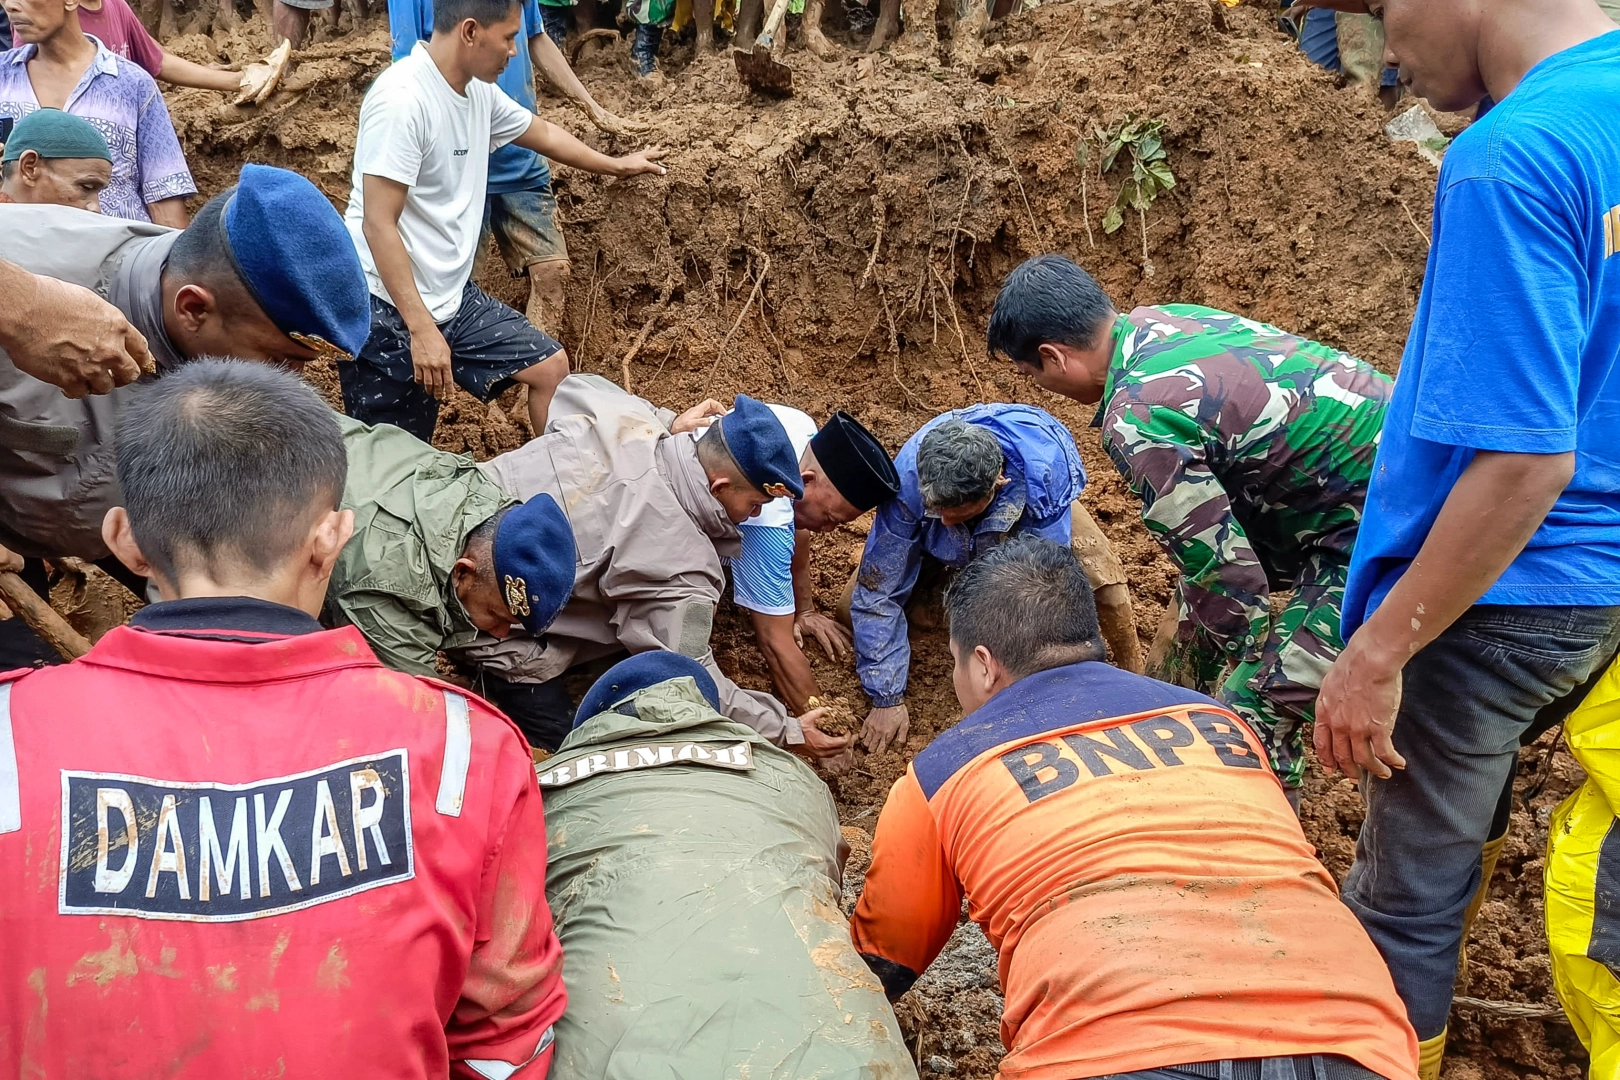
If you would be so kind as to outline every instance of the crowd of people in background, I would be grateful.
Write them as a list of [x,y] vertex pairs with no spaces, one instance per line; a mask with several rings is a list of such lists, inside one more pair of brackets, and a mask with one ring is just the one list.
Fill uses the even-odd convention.
[[[1620,652],[1620,190],[1620,29],[1593,0],[1296,0],[1310,49],[1378,28],[1401,85],[1448,112],[1497,103],[1451,144],[1439,177],[1429,264],[1397,380],[1340,350],[1232,312],[1172,301],[1124,309],[1072,258],[1037,254],[1005,277],[986,330],[988,350],[1043,390],[1095,408],[1101,443],[1180,579],[1145,660],[1124,569],[1079,500],[1088,480],[1072,431],[1039,406],[982,401],[922,422],[893,454],[856,416],[752,399],[654,402],[571,366],[558,337],[568,264],[550,168],[660,183],[662,149],[606,156],[533,112],[537,69],[608,127],[557,51],[563,8],[527,0],[402,0],[390,6],[395,62],[365,91],[345,212],[297,173],[255,164],[201,207],[155,78],[263,99],[318,0],[277,5],[280,53],[240,74],[188,65],[153,42],[122,0],[4,0],[18,45],[0,67],[0,568],[46,596],[45,560],[92,561],[149,603],[65,665],[18,619],[1,621],[0,730],[0,1065],[21,1075],[645,1076],[916,1076],[892,1006],[936,960],[968,911],[997,952],[1008,1080],[1438,1080],[1463,947],[1505,840],[1519,745],[1570,715]],[[856,746],[910,755],[876,822],[866,884],[846,919],[839,817],[824,779],[854,768]],[[1319,763],[1358,782],[1367,812],[1341,896],[1300,827],[1308,738]],[[517,387],[533,438],[485,462],[434,449],[440,404],[457,385],[485,403]],[[960,720],[923,744],[907,709],[916,629],[943,622]],[[728,577],[774,689],[742,687],[718,666],[710,639]],[[872,513],[863,552],[832,611],[817,605],[814,538]],[[854,733],[833,731],[807,649],[851,662],[870,706]],[[1559,984],[1600,1075],[1620,1032],[1606,983]],[[1585,955],[1609,966],[1619,901],[1599,850],[1587,854]],[[525,313],[498,302],[472,280],[489,244],[530,289]],[[312,360],[336,364],[344,408],[333,410],[297,372]],[[654,0],[632,11],[649,28],[671,16]]]

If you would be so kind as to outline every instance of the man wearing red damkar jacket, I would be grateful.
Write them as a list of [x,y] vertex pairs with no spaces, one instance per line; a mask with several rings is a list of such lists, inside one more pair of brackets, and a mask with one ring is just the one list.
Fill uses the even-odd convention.
[[[0,1000],[0,1075],[55,1077],[545,1077],[555,1022],[565,1009],[560,950],[544,895],[546,853],[542,806],[528,751],[517,729],[487,705],[452,688],[384,668],[354,629],[323,631],[315,620],[333,563],[352,530],[352,514],[339,508],[347,464],[333,414],[297,377],[259,364],[202,360],[137,392],[119,418],[118,464],[125,505],[109,511],[103,534],[121,561],[155,581],[163,597],[69,666],[6,675],[0,683]],[[498,529],[489,556],[521,609],[555,611],[572,581],[572,545],[524,546],[547,531],[528,520],[515,541]],[[565,556],[564,592],[549,603],[540,561]],[[508,513],[561,513],[531,503]]]

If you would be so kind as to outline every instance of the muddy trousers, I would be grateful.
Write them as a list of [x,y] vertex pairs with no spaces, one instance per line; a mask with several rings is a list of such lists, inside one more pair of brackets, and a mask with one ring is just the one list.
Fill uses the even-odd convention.
[[1112,662],[1116,667],[1139,674],[1143,672],[1143,658],[1127,576],[1111,545],[1087,510],[1077,501],[1071,507],[1072,549],[1085,571],[1094,593],[1100,626]]
[[1273,621],[1257,657],[1229,668],[1221,645],[1191,618],[1178,586],[1149,654],[1146,672],[1155,678],[1216,695],[1254,728],[1266,747],[1274,770],[1290,791],[1299,789],[1305,772],[1305,728],[1314,718],[1316,698],[1323,678],[1343,648],[1340,621],[1348,564],[1337,559],[1314,558],[1302,569],[1290,601]]
[[1522,735],[1533,727],[1560,721],[1574,706],[1620,647],[1620,607],[1550,607],[1475,605],[1406,665],[1393,741],[1408,764],[1387,780],[1368,778],[1364,784],[1367,812],[1342,895],[1384,957],[1420,1041],[1435,1040],[1444,1032],[1450,1010],[1465,917],[1481,878],[1481,851],[1499,814],[1505,785],[1510,781]]

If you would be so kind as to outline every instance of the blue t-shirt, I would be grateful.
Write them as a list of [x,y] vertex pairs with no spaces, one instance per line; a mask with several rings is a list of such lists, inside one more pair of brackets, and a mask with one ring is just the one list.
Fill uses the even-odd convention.
[[[508,144],[493,152],[490,157],[487,193],[496,194],[543,189],[550,184],[549,165],[544,157],[514,144]],[[509,96],[531,112],[537,107],[533,84],[534,74],[527,45],[530,40],[545,33],[537,0],[521,0],[522,22],[516,53],[495,83]],[[393,61],[407,56],[417,42],[429,40],[432,33],[433,11],[431,0],[388,0]]]
[[1345,594],[1342,629],[1347,637],[1380,604],[1423,544],[1456,480],[1478,450],[1544,454],[1575,452],[1575,475],[1527,546],[1479,602],[1488,604],[1572,606],[1620,604],[1620,257],[1620,32],[1612,32],[1556,54],[1533,67],[1510,95],[1452,142],[1441,169],[1425,280],[1388,412]]

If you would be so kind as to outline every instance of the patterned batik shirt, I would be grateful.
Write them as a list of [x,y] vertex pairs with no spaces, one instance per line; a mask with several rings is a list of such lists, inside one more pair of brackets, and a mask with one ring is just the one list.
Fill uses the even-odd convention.
[[1214,309],[1178,304],[1136,309],[1117,318],[1109,373],[1096,420],[1109,456],[1144,505],[1143,520],[1182,572],[1182,594],[1192,615],[1235,662],[1256,659],[1270,622],[1269,591],[1291,587],[1308,557],[1328,554],[1348,561],[1360,520],[1392,381],[1363,361],[1274,327]]
[[[197,191],[162,96],[153,78],[132,61],[115,55],[93,37],[98,52],[66,100],[65,111],[89,122],[103,135],[113,157],[111,183],[99,196],[103,215],[150,222],[148,205],[165,199],[191,195]],[[38,47],[30,44],[0,53],[0,117],[22,118],[40,108],[26,66]]]

